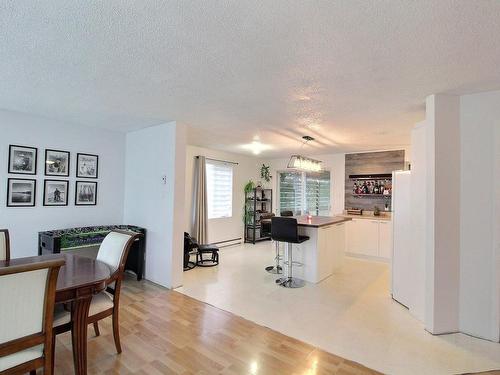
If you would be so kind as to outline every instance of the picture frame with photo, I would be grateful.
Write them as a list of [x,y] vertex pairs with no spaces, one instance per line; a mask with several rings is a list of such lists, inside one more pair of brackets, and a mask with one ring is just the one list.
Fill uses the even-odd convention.
[[98,155],[79,153],[77,153],[77,159],[76,178],[91,178],[98,179],[98,163],[99,159]]
[[52,176],[69,177],[70,173],[70,152],[66,151],[50,149],[45,149],[45,176]]
[[8,178],[7,187],[7,207],[34,207],[36,203],[36,179],[26,179]]
[[75,205],[80,206],[89,206],[97,204],[97,182],[83,181],[76,181],[75,190]]
[[65,180],[54,180],[44,179],[44,185],[43,206],[68,206],[69,185],[69,181]]
[[38,149],[34,147],[15,145],[9,145],[8,172],[10,174],[37,175],[37,153]]

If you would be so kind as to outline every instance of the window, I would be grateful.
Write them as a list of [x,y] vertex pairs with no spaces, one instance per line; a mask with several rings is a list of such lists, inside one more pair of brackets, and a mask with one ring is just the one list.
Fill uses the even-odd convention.
[[330,211],[330,171],[322,171],[317,173],[309,172],[279,172],[279,205],[280,211],[291,211],[296,215],[310,214],[315,216],[328,215]]
[[207,192],[208,219],[223,218],[228,218],[232,217],[232,202],[233,180],[233,168],[231,164],[208,160],[206,162]]

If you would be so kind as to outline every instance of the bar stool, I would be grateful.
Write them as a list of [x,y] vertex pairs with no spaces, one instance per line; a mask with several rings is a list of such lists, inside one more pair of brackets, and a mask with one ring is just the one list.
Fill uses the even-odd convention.
[[282,274],[282,267],[280,264],[280,260],[284,259],[283,258],[280,254],[280,242],[278,241],[274,241],[275,243],[275,265],[273,266],[268,266],[264,269],[268,272],[272,274]]
[[[274,274],[282,274],[282,268],[279,261],[283,259],[283,257],[280,253],[280,245],[279,241],[274,241],[275,243],[275,265],[273,266],[268,266],[264,269],[268,272]],[[285,210],[287,211],[282,211],[280,212],[280,216],[284,217],[288,217],[293,216],[293,212],[289,210]],[[274,215],[274,214],[268,218],[271,219]]]
[[296,218],[286,217],[272,217],[271,236],[274,241],[287,242],[287,260],[284,265],[287,265],[287,276],[276,280],[276,283],[286,288],[299,288],[304,286],[305,284],[304,280],[293,277],[293,264],[298,262],[293,262],[292,255],[292,244],[299,244],[310,239],[308,236],[300,236],[298,233],[298,226]]

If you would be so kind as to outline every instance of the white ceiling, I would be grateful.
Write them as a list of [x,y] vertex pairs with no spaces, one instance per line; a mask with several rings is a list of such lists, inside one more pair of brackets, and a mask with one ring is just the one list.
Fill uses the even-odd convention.
[[311,154],[331,152],[389,148],[409,142],[409,128],[424,117],[424,96],[440,92],[465,93],[500,88],[500,0],[456,1],[452,0],[410,1],[345,0],[329,1],[286,0],[248,1],[29,1],[3,0],[0,5],[0,108],[25,112],[73,123],[126,131],[174,120],[190,125],[190,143],[239,152],[249,152],[240,147],[258,137],[273,148],[262,155],[282,156],[298,149],[300,135],[309,134],[320,140],[306,151]]

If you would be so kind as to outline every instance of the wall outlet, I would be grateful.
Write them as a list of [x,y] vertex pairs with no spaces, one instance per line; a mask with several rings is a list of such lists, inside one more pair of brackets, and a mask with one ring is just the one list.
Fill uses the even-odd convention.
[[162,175],[161,181],[162,179],[162,184],[166,185],[167,183],[167,177],[166,175]]

